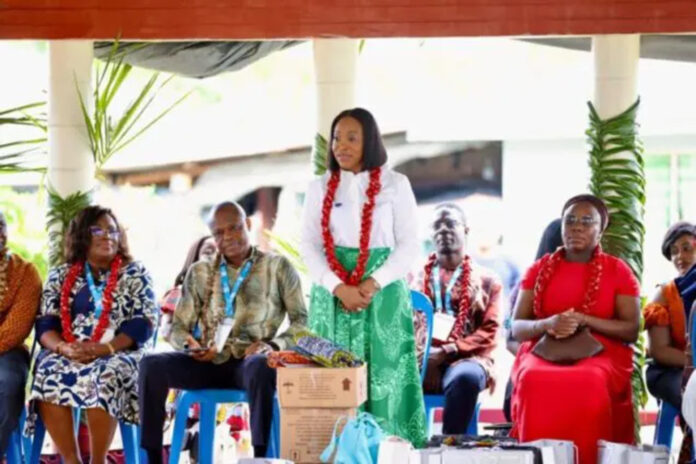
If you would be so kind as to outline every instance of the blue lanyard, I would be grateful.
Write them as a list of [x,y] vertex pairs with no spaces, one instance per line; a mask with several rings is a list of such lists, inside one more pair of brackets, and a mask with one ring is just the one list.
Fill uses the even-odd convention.
[[85,265],[85,272],[89,290],[91,294],[92,298],[94,302],[95,312],[95,316],[98,320],[103,310],[103,294],[109,277],[110,271],[107,275],[104,281],[101,285],[97,286],[95,284],[90,265],[86,262]]
[[231,318],[234,316],[235,308],[235,300],[242,284],[250,272],[253,262],[251,259],[247,260],[241,269],[232,288],[230,288],[229,276],[228,274],[226,261],[223,258],[220,263],[220,275],[221,283],[225,304],[225,318]]
[[[451,302],[452,292],[462,272],[463,268],[461,263],[454,272],[450,280],[446,289],[444,306],[449,314],[454,314]],[[443,311],[443,306],[441,294],[440,277],[440,268],[438,263],[433,267],[432,276],[436,311],[440,312]]]

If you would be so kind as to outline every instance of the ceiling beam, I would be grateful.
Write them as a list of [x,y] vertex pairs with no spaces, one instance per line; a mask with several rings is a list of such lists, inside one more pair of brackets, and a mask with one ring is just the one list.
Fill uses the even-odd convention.
[[381,0],[47,0],[0,0],[0,39],[111,39],[119,35],[124,39],[167,40],[202,39],[268,39],[329,37],[340,36],[360,38],[379,37],[483,36],[518,36],[581,35],[619,33],[687,33],[696,31],[696,3],[692,0]]

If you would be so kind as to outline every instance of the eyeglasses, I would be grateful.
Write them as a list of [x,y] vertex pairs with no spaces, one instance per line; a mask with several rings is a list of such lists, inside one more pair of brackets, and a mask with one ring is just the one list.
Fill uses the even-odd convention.
[[120,231],[112,229],[108,230],[105,230],[97,226],[92,226],[88,228],[92,237],[104,238],[108,238],[114,240],[119,239],[120,235]]
[[570,227],[574,226],[578,224],[585,228],[588,228],[600,222],[590,217],[586,216],[581,218],[576,218],[578,217],[571,215],[567,215],[569,216],[564,217],[564,225]]

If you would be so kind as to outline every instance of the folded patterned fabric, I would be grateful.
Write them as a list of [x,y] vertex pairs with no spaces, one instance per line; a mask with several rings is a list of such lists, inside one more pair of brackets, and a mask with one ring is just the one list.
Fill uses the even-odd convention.
[[305,356],[314,362],[324,367],[334,368],[355,367],[362,366],[365,362],[349,351],[330,341],[323,338],[312,335],[306,335],[297,338],[296,345],[293,350],[302,355]]
[[314,362],[305,356],[293,351],[274,351],[267,355],[267,365],[272,368],[284,367],[290,365],[315,365]]

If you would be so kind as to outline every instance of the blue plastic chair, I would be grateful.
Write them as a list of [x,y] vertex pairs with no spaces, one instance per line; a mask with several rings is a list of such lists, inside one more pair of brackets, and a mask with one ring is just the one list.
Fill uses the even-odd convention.
[[25,417],[25,411],[22,409],[18,426],[12,433],[9,439],[8,445],[6,450],[0,450],[0,462],[4,453],[7,464],[23,464],[24,462],[25,451],[23,447],[22,433]]
[[[145,451],[139,448],[140,430],[139,426],[119,421],[119,427],[122,439],[125,462],[129,464],[143,464],[147,463]],[[44,424],[39,416],[36,422],[34,437],[31,441],[31,451],[26,462],[29,464],[38,464],[40,459],[42,449],[46,431]],[[75,435],[79,429],[80,408],[73,408],[73,422]]]
[[427,329],[427,337],[425,349],[421,366],[421,383],[425,382],[424,381],[427,369],[427,361],[432,341],[433,321],[434,313],[432,304],[428,297],[424,294],[415,290],[411,290],[411,301],[414,310],[423,313],[426,319]]
[[[429,298],[421,292],[411,290],[411,295],[412,305],[415,311],[419,311],[425,315],[427,324],[428,332],[426,345],[421,366],[421,382],[424,380],[427,368],[427,362],[432,341],[432,337],[434,310],[431,302]],[[428,436],[431,436],[431,430],[434,419],[434,408],[444,408],[444,395],[424,394],[425,409],[428,428]],[[466,433],[470,435],[477,435],[478,431],[478,420],[480,409],[480,403],[477,403],[474,413],[467,427]]]
[[654,437],[654,445],[663,445],[670,449],[672,442],[674,429],[676,420],[679,415],[679,411],[669,403],[663,400],[660,405],[657,417],[655,434]]
[[[182,448],[189,408],[196,403],[200,404],[198,451],[198,464],[212,464],[217,405],[223,403],[233,403],[248,402],[245,390],[203,389],[199,390],[183,390],[176,411],[169,460],[169,464],[178,464]],[[266,457],[275,458],[279,456],[279,444],[280,438],[279,427],[279,408],[277,398],[274,402],[274,412],[268,449]]]

